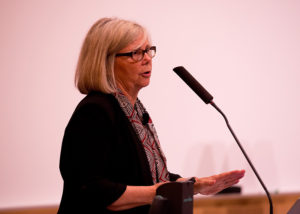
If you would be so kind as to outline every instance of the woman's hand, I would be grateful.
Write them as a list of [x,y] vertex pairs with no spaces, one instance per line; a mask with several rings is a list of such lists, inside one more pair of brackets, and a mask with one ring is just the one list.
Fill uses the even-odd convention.
[[204,195],[208,195],[215,194],[233,185],[238,183],[241,178],[244,177],[245,171],[246,170],[235,170],[233,171],[227,172],[216,175],[211,176],[209,177],[199,178],[195,178],[196,182],[194,184],[194,194],[198,194],[199,193]]
[[[196,178],[195,176],[194,190],[194,194],[198,194],[199,193],[205,195],[210,195],[215,194],[239,182],[239,181],[243,176],[244,178],[245,170],[235,170],[211,176],[202,178]],[[176,181],[186,181],[189,179],[185,178],[180,178]]]

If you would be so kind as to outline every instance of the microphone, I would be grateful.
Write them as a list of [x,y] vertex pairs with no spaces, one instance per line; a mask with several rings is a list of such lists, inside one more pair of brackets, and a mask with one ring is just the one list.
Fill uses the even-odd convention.
[[149,114],[146,112],[144,112],[142,116],[143,116],[142,120],[142,124],[145,125],[149,122],[149,118],[150,118]]
[[270,214],[273,214],[273,206],[272,199],[266,187],[255,168],[251,161],[234,132],[230,125],[228,120],[226,116],[217,105],[213,102],[213,98],[191,74],[182,66],[178,66],[173,69],[176,74],[197,94],[206,104],[210,104],[222,115],[225,120],[226,124],[235,140],[254,173],[259,181],[265,192],[268,198],[270,207]]
[[213,96],[196,80],[183,66],[180,66],[173,69],[176,74],[195,92],[207,105],[209,103],[213,100]]

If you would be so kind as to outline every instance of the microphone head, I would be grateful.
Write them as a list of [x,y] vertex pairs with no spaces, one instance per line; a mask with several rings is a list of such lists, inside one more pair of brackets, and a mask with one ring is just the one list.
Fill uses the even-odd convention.
[[176,74],[195,92],[206,104],[211,103],[213,99],[213,97],[194,77],[182,66],[178,66],[173,69]]
[[145,125],[149,122],[150,117],[148,113],[146,112],[144,113],[143,114],[142,124]]

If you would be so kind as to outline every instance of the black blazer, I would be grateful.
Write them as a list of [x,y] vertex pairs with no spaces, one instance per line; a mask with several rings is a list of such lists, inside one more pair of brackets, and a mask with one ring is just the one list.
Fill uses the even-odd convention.
[[[150,206],[143,206],[120,212],[111,212],[105,208],[119,198],[125,190],[127,185],[144,186],[153,184],[151,173],[147,158],[143,147],[130,122],[125,115],[114,96],[109,94],[104,94],[100,92],[91,92],[79,103],[66,127],[62,145],[60,161],[60,169],[64,184],[62,197],[58,213],[60,214],[73,213],[82,213],[86,214],[91,213],[132,213],[148,213]],[[170,180],[176,180],[181,176],[170,173]]]

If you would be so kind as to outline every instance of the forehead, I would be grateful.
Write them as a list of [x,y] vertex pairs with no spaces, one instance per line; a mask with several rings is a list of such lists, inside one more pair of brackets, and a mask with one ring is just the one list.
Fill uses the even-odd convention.
[[147,35],[145,33],[144,35],[140,35],[139,37],[129,44],[124,48],[123,47],[122,51],[130,51],[140,49],[140,48],[143,49],[150,45],[150,42]]

